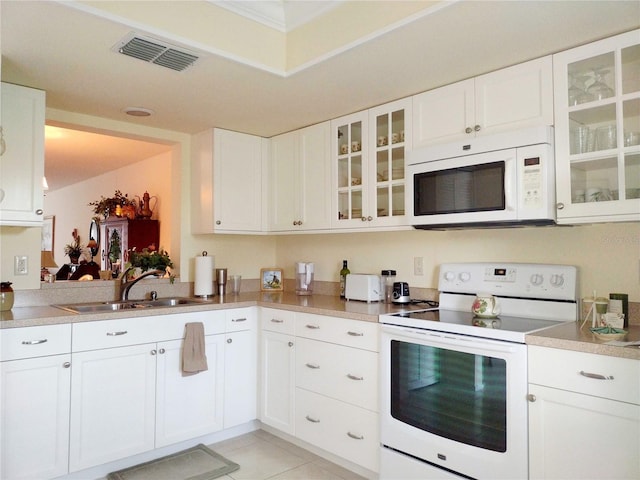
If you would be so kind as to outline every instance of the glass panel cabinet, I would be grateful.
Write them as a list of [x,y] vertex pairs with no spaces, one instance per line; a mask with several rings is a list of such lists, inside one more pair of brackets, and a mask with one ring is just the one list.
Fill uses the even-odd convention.
[[640,31],[634,31],[554,55],[556,135],[556,155],[558,223],[578,223],[594,221],[638,221],[640,213]]
[[366,111],[343,117],[332,122],[334,162],[335,168],[334,183],[336,187],[336,208],[333,228],[362,228],[406,225],[406,210],[405,165],[408,145],[411,145],[410,139],[411,99],[391,103]]

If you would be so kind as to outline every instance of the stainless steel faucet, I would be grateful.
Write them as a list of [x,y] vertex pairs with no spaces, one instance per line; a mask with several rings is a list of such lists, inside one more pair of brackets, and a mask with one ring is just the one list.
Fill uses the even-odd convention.
[[154,270],[148,271],[139,276],[130,282],[126,280],[128,272],[132,270],[135,267],[129,267],[123,272],[120,285],[121,289],[121,301],[127,301],[130,289],[139,281],[144,278],[148,276],[155,275],[164,275],[166,271],[162,270]]

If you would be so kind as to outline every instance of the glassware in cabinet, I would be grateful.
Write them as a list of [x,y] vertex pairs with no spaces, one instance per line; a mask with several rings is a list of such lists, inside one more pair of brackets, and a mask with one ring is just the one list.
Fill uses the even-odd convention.
[[640,45],[637,45],[640,31],[624,34],[558,54],[554,59],[556,76],[556,145],[558,220],[563,223],[563,218],[570,218],[578,222],[598,219],[628,221],[640,212],[640,89]]

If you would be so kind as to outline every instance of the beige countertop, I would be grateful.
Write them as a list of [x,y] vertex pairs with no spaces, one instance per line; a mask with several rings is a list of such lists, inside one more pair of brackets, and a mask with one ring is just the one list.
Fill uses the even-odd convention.
[[[0,329],[22,327],[105,320],[110,319],[140,317],[253,306],[268,307],[373,322],[378,322],[378,315],[427,308],[427,304],[404,306],[343,300],[336,296],[326,295],[301,296],[286,292],[248,292],[237,295],[216,296],[211,299],[200,300],[194,305],[165,308],[130,310],[92,314],[76,314],[51,306],[20,307],[1,313]],[[640,360],[640,347],[622,347],[607,345],[593,336],[586,324],[582,330],[578,322],[563,324],[526,336],[526,344],[627,358]],[[640,341],[640,326],[632,324],[624,341]]]

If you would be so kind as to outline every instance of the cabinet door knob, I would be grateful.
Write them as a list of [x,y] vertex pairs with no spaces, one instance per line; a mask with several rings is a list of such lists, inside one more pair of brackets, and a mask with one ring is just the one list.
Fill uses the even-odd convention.
[[64,362],[63,364],[63,368],[70,368],[71,364],[70,362]]
[[162,347],[159,351],[160,354],[164,354],[165,353],[165,349],[163,348]]
[[233,340],[230,338],[225,341],[229,344],[231,344]]
[[465,129],[465,133],[469,134],[473,132],[473,131],[471,127],[468,127]]
[[361,217],[361,221],[363,222],[367,221],[366,217],[362,216],[364,217]]
[[38,215],[42,215],[43,214],[43,210],[42,209],[38,209],[34,212]]
[[372,221],[373,219],[373,217],[372,216],[368,216],[367,219],[367,221]]
[[532,394],[528,394],[527,396],[527,400],[530,402],[535,402],[537,400],[536,396]]
[[215,223],[217,224],[215,225],[220,225],[221,223],[220,219],[219,221],[218,219]]
[[151,355],[153,356],[157,354],[157,351],[154,349],[153,348],[150,352]]
[[475,125],[474,129],[477,133],[478,132],[481,130],[481,126],[479,125]]
[[557,209],[560,210],[564,209],[565,206],[564,203],[557,203]]
[[290,341],[289,343],[288,341],[288,346],[291,347],[293,347],[294,343]]

